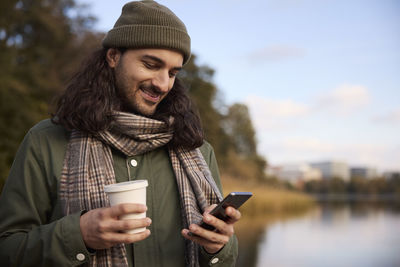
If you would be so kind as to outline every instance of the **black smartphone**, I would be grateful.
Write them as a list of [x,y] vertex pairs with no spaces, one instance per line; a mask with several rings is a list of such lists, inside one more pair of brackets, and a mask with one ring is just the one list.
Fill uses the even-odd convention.
[[[226,222],[229,218],[225,213],[225,209],[230,206],[235,208],[236,210],[253,195],[251,192],[232,192],[226,196],[210,213],[212,215]],[[206,229],[210,230],[214,230],[213,226],[209,225],[202,221],[200,224],[200,226]]]

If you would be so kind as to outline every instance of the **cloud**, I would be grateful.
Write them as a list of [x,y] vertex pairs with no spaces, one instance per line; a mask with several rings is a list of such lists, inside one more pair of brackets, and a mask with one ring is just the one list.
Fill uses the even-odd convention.
[[351,166],[363,166],[376,167],[394,170],[400,170],[400,145],[393,146],[393,145],[374,143],[350,143],[326,140],[313,137],[297,136],[298,137],[289,136],[273,142],[263,142],[260,151],[265,152],[269,161],[274,162],[274,164],[280,164],[288,162],[310,162],[326,160],[334,160],[345,161]]
[[318,152],[319,153],[323,152],[324,153],[333,151],[335,149],[335,145],[332,144],[327,142],[324,142],[318,139],[312,138],[302,138],[290,137],[283,140],[282,145],[285,149],[296,151]]
[[255,51],[249,55],[248,59],[252,62],[259,62],[257,63],[264,62],[279,61],[298,58],[304,57],[306,53],[304,49],[292,46],[284,45],[271,45]]
[[[369,104],[371,98],[367,88],[360,85],[353,85],[345,84],[337,87],[323,95],[315,96],[310,99],[310,104],[303,103],[289,99],[271,99],[259,97],[260,96],[250,95],[246,98],[245,102],[250,109],[251,116],[260,130],[265,129],[276,129],[284,127],[287,121],[300,118],[311,118],[313,114],[317,114],[321,111],[325,111],[330,112],[334,115],[348,115],[356,111]],[[400,109],[381,119],[390,120],[400,119]]]
[[400,123],[400,108],[387,112],[386,114],[379,115],[373,118],[372,120],[373,122],[382,123],[395,123],[397,126],[397,123]]
[[309,109],[308,106],[302,103],[296,102],[290,99],[279,100],[267,99],[255,96],[251,94],[245,101],[249,106],[254,108],[255,113],[264,116],[269,116],[282,118],[283,117],[297,117],[308,113]]
[[300,117],[306,115],[309,111],[309,107],[302,103],[296,102],[290,99],[280,100],[267,99],[255,96],[249,96],[245,101],[246,104],[250,109],[251,116],[256,127],[259,131],[275,129],[282,129],[287,128],[288,124],[288,120]]
[[336,88],[324,95],[317,97],[315,104],[315,108],[319,110],[321,109],[332,110],[337,114],[346,115],[365,106],[370,103],[370,95],[367,88],[363,86],[359,85],[352,85],[346,84],[340,86]]
[[[341,128],[354,127],[345,120],[341,124],[341,116],[345,115],[350,118],[371,103],[371,96],[367,87],[355,84],[344,84],[327,91],[324,95],[315,95],[304,101],[297,101],[293,98],[277,99],[264,98],[252,95],[245,99],[245,104],[249,107],[252,120],[256,129],[258,138],[260,143],[259,150],[273,164],[279,164],[287,162],[309,162],[325,160],[338,160],[347,162],[351,166],[362,166],[377,167],[383,169],[400,170],[400,142],[391,143],[387,140],[377,139],[373,136],[361,138],[355,137],[351,138],[342,132],[334,137],[328,137],[336,130],[328,125],[327,129],[322,128],[318,125],[322,121],[327,122],[331,121],[340,122]],[[376,117],[375,122],[389,122],[399,125],[400,119],[400,107]],[[348,134],[354,134],[352,130]]]
[[349,116],[358,111],[370,102],[370,95],[366,87],[359,85],[352,85],[346,84],[337,87],[323,95],[315,96],[310,98],[309,103],[304,103],[290,99],[269,99],[253,95],[249,95],[245,100],[245,104],[249,107],[250,113],[255,127],[259,133],[269,130],[293,130],[305,123],[310,123],[314,121],[318,122],[320,113],[325,111],[324,116],[325,120],[337,116]]

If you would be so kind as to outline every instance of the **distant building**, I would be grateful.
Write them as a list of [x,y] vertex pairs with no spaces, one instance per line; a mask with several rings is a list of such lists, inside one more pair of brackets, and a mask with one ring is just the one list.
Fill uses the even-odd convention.
[[364,167],[353,167],[350,169],[351,173],[351,177],[357,177],[369,179],[376,178],[378,175],[377,170],[376,168]]
[[349,181],[350,179],[350,170],[347,163],[338,161],[325,161],[327,162],[323,162],[311,163],[311,167],[315,168],[321,171],[323,179],[340,178],[344,180],[345,181]]
[[303,163],[294,163],[290,164],[285,164],[280,166],[272,167],[270,168],[269,173],[283,180],[285,180],[295,185],[299,184],[299,182],[306,182],[312,180],[318,180],[322,178],[322,174],[318,169],[312,168],[309,164]]
[[394,171],[388,171],[383,173],[384,178],[388,180],[395,179],[400,179],[400,172],[396,171],[398,172]]
[[268,165],[266,170],[266,174],[269,176],[273,176],[279,178],[279,175],[282,169],[282,166],[274,166]]

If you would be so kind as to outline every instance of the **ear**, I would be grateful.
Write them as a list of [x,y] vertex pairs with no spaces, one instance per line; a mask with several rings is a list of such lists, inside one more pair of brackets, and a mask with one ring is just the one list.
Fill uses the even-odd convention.
[[107,51],[106,55],[106,59],[109,66],[109,67],[114,68],[117,66],[121,57],[121,53],[118,49],[114,48],[109,48]]

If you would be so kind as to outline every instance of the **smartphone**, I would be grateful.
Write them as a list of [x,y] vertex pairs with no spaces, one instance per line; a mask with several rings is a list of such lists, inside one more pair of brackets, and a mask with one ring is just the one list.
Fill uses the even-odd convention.
[[[212,215],[224,221],[226,221],[230,218],[225,213],[225,209],[230,206],[235,208],[236,210],[253,195],[251,192],[232,192],[226,196],[210,213]],[[213,226],[209,225],[202,221],[200,224],[200,226],[206,229],[210,230],[214,230]]]

